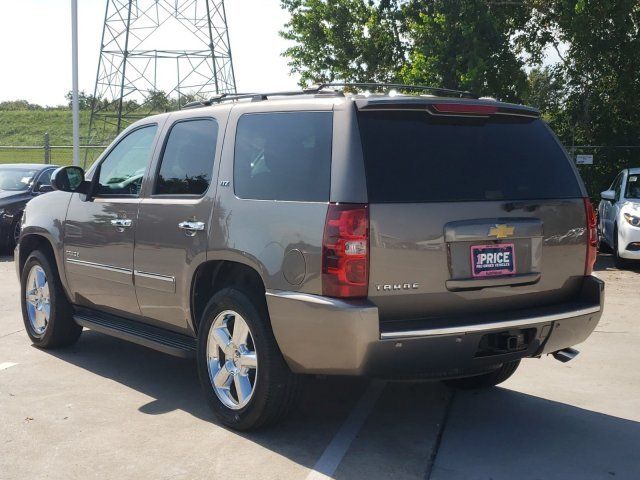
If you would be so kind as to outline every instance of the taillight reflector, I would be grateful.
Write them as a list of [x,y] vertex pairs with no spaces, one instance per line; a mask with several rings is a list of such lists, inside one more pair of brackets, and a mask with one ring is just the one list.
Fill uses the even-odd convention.
[[597,254],[598,239],[597,230],[597,221],[595,211],[589,198],[584,197],[584,202],[586,219],[587,233],[587,248],[585,264],[585,275],[591,275],[596,260]]
[[498,111],[497,106],[491,105],[478,105],[459,103],[437,103],[430,106],[436,113],[445,114],[475,115],[480,115],[484,116],[494,114]]
[[322,279],[323,295],[342,298],[366,297],[368,292],[369,272],[369,212],[367,204],[340,204],[330,203],[328,209],[324,232],[322,259]]

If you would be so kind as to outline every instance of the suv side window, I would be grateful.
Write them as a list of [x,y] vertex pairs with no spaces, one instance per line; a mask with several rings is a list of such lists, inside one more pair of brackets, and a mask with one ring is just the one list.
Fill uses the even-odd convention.
[[100,165],[100,170],[98,190],[98,195],[138,195],[141,187],[144,174],[151,155],[153,143],[157,130],[157,125],[148,125],[133,131],[119,142]]
[[175,124],[170,131],[164,150],[160,167],[153,195],[203,195],[207,190],[211,182],[218,135],[218,123],[212,119],[199,119],[179,122]]
[[329,200],[332,138],[332,112],[287,112],[277,113],[245,114],[238,121],[235,145],[234,174],[234,185],[236,196],[246,199],[325,202]]

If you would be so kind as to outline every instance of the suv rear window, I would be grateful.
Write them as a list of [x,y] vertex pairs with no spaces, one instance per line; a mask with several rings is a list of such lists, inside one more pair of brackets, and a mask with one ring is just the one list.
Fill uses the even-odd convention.
[[564,152],[544,123],[538,119],[522,119],[511,117],[486,119],[450,118],[445,119],[433,117],[424,112],[359,112],[359,124],[364,152],[369,201],[374,203],[476,201],[569,198],[582,196],[578,181]]
[[241,198],[248,199],[300,201],[329,201],[332,134],[332,112],[288,112],[284,113],[244,114],[238,121],[235,147],[234,176],[235,194]]

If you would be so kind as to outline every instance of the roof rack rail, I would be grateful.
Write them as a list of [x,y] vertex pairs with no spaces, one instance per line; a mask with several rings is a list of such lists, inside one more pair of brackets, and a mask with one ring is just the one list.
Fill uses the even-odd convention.
[[307,93],[318,92],[325,88],[340,87],[344,88],[345,87],[370,88],[374,89],[387,88],[402,90],[429,91],[439,94],[443,94],[457,96],[461,98],[466,98],[477,99],[481,97],[473,92],[445,88],[417,85],[412,85],[393,83],[359,82],[351,83],[347,82],[343,83],[337,83],[332,82],[328,83],[323,83],[309,87],[305,90]]
[[480,96],[468,91],[463,91],[437,87],[391,83],[358,82],[354,83],[332,83],[323,83],[306,87],[301,90],[291,91],[285,91],[262,93],[222,93],[214,96],[207,100],[190,102],[184,105],[181,109],[189,109],[209,106],[226,101],[233,101],[249,99],[252,101],[262,101],[266,100],[270,97],[303,95],[321,95],[344,96],[343,90],[333,90],[333,88],[364,88],[377,89],[386,88],[402,90],[427,91],[442,95],[450,95],[464,98],[479,99]]
[[199,101],[195,101],[185,104],[181,109],[189,109],[209,106],[226,101],[233,101],[246,99],[250,99],[253,101],[261,101],[266,100],[270,97],[281,96],[307,95],[312,94],[325,95],[344,96],[343,92],[339,91],[319,91],[323,89],[317,89],[314,86],[310,89],[306,88],[302,90],[294,91],[267,92],[263,93],[237,93],[233,94],[229,93],[224,93],[216,95],[207,100]]
[[188,109],[209,106],[213,105],[215,103],[219,103],[223,101],[233,100],[241,98],[248,98],[258,94],[252,93],[222,93],[213,96],[206,100],[199,100],[190,102],[184,105],[181,109]]

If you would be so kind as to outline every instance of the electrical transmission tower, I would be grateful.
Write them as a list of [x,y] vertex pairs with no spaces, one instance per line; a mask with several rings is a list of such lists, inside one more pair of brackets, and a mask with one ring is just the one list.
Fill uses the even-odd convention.
[[89,142],[106,142],[135,120],[156,113],[176,109],[190,101],[209,98],[217,93],[235,93],[236,87],[225,11],[224,0],[107,0],[100,55],[93,99],[89,130]]

